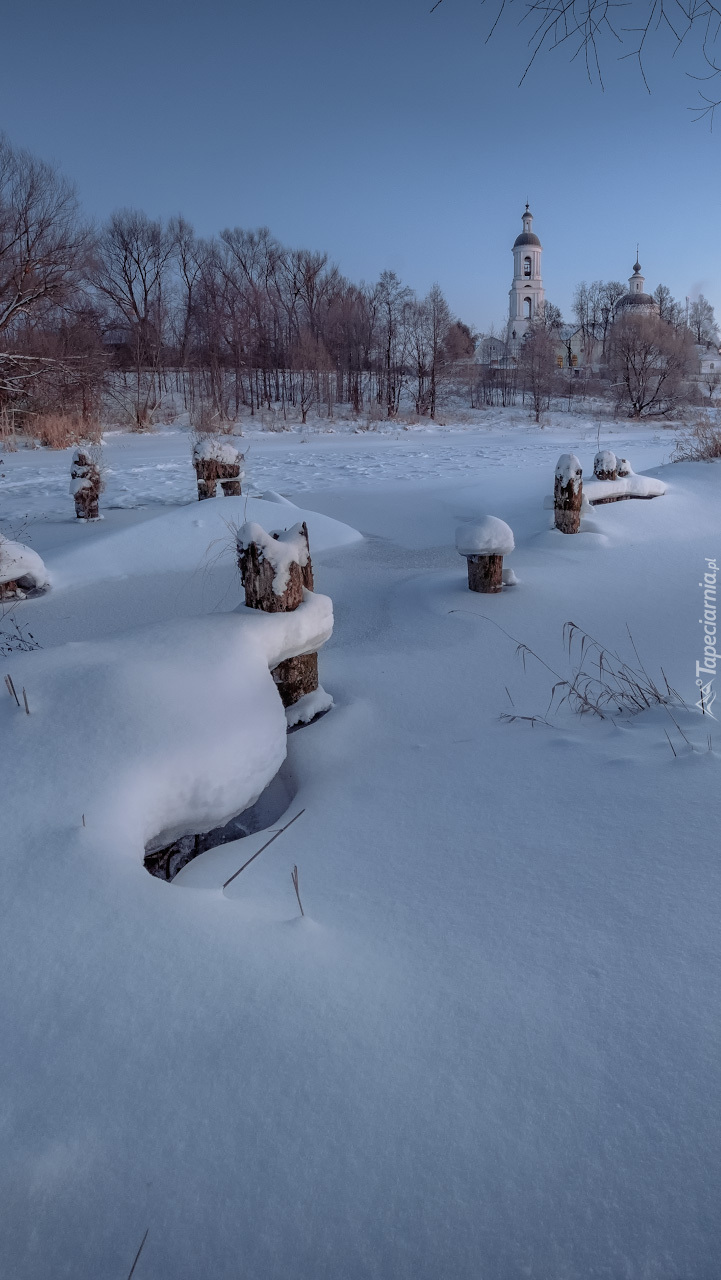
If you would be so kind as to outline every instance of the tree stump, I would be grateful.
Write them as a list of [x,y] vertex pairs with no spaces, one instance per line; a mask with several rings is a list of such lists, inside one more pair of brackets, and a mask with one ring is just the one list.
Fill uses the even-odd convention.
[[211,439],[204,439],[196,443],[193,452],[193,465],[196,472],[199,501],[215,497],[218,483],[220,482],[224,496],[241,496],[241,480],[245,477],[241,468],[244,458],[233,446],[225,442]]
[[555,527],[564,534],[577,534],[580,528],[580,515],[583,497],[582,488],[582,470],[578,458],[572,454],[565,454],[560,457],[556,467],[554,487],[554,513]]
[[617,461],[617,478],[626,478],[632,474],[632,470],[630,464],[627,459],[619,458]]
[[495,593],[502,591],[503,555],[469,555],[467,558],[469,590],[480,593]]
[[487,514],[478,523],[459,526],[456,532],[456,550],[467,559],[468,586],[471,591],[487,594],[500,592],[503,587],[503,557],[513,551],[515,543],[512,529],[503,520]]
[[594,475],[596,479],[603,480],[613,480],[617,479],[617,460],[614,454],[610,451],[600,451],[595,455],[594,462]]
[[240,464],[238,463],[234,467],[228,466],[225,469],[227,479],[220,475],[220,481],[224,496],[241,496]]
[[76,517],[85,520],[99,519],[99,495],[102,485],[100,471],[87,451],[79,449],[74,452],[71,467],[71,478],[70,493],[74,497]]
[[[239,546],[238,560],[245,592],[245,606],[273,613],[293,611],[302,603],[304,588],[313,591],[314,581],[309,549],[305,565],[293,560],[288,567],[288,581],[282,593],[275,593],[273,586],[276,570],[257,543],[251,542],[246,546]],[[271,673],[279,691],[284,708],[292,707],[302,697],[318,689],[318,656],[316,652],[292,657],[279,664]],[[298,529],[308,550],[308,532],[305,520]],[[278,540],[278,534],[273,533],[272,537]]]

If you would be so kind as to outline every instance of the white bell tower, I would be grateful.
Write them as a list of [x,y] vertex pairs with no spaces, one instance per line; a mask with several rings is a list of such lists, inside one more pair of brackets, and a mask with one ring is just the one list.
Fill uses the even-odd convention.
[[509,297],[508,339],[512,355],[517,353],[520,343],[535,317],[542,311],[545,297],[541,274],[541,261],[542,247],[539,238],[532,230],[533,217],[527,203],[522,218],[523,230],[513,244],[514,266],[514,275]]

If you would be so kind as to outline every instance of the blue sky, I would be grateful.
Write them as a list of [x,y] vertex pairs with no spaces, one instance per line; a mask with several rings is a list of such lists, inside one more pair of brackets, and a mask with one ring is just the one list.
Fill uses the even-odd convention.
[[55,161],[76,181],[85,209],[98,220],[118,206],[141,207],[154,216],[183,212],[204,236],[227,226],[268,226],[286,244],[326,250],[348,277],[370,281],[390,267],[421,293],[437,279],[457,315],[482,329],[505,318],[512,263],[510,250],[527,197],[543,244],[546,295],[569,314],[574,285],[582,279],[629,277],[638,240],[648,289],[663,280],[679,298],[704,292],[721,314],[721,265],[714,240],[721,185],[721,137],[691,119],[695,90],[667,43],[649,63],[650,98],[633,64],[606,54],[606,93],[588,85],[583,67],[561,52],[541,59],[519,89],[527,39],[512,19],[485,45],[494,11],[475,0],[445,0],[432,15],[429,0],[309,0],[303,5],[285,0],[204,0],[125,0],[121,6],[80,0],[26,0],[3,15],[3,72],[0,78],[0,125],[13,141]]

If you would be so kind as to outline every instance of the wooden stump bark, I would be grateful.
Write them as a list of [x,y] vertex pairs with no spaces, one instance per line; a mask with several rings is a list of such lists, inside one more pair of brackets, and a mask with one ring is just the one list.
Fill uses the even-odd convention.
[[580,529],[580,516],[583,498],[582,469],[575,455],[562,455],[556,468],[554,484],[554,517],[555,527],[564,534],[577,534]]
[[594,460],[594,475],[596,479],[603,480],[613,480],[617,479],[617,461],[614,454],[609,451],[602,451],[597,454]]
[[196,472],[198,491],[198,501],[216,497],[218,481],[220,482],[224,496],[241,496],[241,484],[240,475],[241,471],[240,460],[236,463],[225,463],[213,458],[194,458],[193,464]]
[[[83,450],[77,450],[74,455],[71,468],[72,486],[76,517],[85,520],[99,519],[99,495],[101,488],[101,477],[99,468],[92,460],[91,456]],[[76,482],[82,482],[81,487],[76,487]]]
[[[239,564],[245,592],[245,606],[273,613],[293,611],[302,603],[304,589],[313,590],[314,582],[310,553],[304,566],[295,561],[290,564],[287,584],[282,594],[276,594],[273,589],[275,570],[258,546],[253,542],[239,551]],[[302,697],[318,689],[318,662],[317,651],[290,658],[279,664],[271,673],[279,691],[284,707],[291,707]],[[307,523],[302,522],[301,533],[308,548]]]
[[469,589],[474,592],[485,593],[494,593],[502,591],[503,556],[499,555],[467,555]]

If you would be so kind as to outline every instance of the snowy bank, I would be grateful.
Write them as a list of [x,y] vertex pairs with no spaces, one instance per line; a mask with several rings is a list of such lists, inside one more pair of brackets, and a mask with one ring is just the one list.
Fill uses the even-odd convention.
[[36,825],[48,832],[81,823],[81,815],[104,846],[140,860],[145,842],[161,832],[171,835],[210,829],[253,804],[280,768],[286,753],[287,719],[270,670],[289,657],[318,649],[332,633],[332,601],[308,592],[294,613],[266,614],[243,607],[232,613],[139,630],[109,641],[77,643],[14,657],[7,662],[16,684],[27,689],[31,714],[20,713],[10,698],[0,700],[0,738],[4,767],[4,822],[9,844]]
[[0,586],[12,582],[18,582],[23,589],[43,589],[49,585],[50,579],[45,565],[42,559],[35,551],[21,543],[0,537]]
[[231,498],[207,499],[201,506],[194,504],[165,512],[154,519],[109,535],[86,546],[60,553],[51,561],[54,586],[60,588],[82,585],[97,580],[123,577],[130,574],[146,575],[164,572],[196,571],[211,563],[234,562],[236,553],[232,526],[240,526],[249,521],[274,528],[307,522],[311,554],[357,542],[363,537],[358,531],[335,519],[285,503],[245,497]]
[[594,479],[584,482],[584,496],[591,505],[606,501],[633,498],[645,499],[665,495],[667,487],[663,482],[653,477],[637,475],[631,471],[628,475],[612,480],[602,480]]

